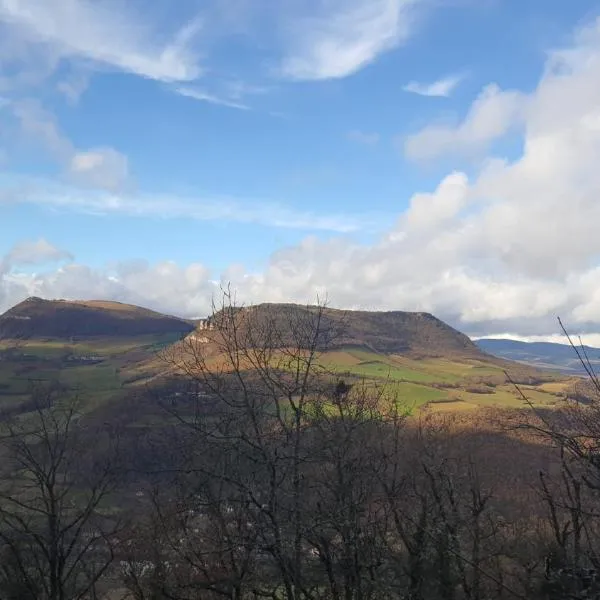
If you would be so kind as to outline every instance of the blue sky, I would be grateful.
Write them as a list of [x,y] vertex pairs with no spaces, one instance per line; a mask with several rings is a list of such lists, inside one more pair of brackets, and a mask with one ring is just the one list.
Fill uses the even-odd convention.
[[[0,0],[0,257],[0,310],[32,293],[48,297],[112,297],[182,314],[205,314],[218,281],[233,281],[245,301],[281,300],[308,301],[326,290],[333,305],[380,309],[430,310],[473,334],[553,335],[557,312],[591,335],[600,332],[600,312],[591,300],[597,292],[597,244],[587,219],[572,222],[569,203],[578,202],[578,214],[592,206],[600,181],[589,161],[577,162],[578,152],[597,152],[600,134],[592,123],[600,93],[595,83],[600,39],[596,2],[553,0],[234,0],[126,0]],[[557,254],[557,239],[576,234],[578,246]],[[567,158],[550,151],[568,134]],[[570,98],[575,83],[583,92]],[[537,205],[547,192],[547,205]]]

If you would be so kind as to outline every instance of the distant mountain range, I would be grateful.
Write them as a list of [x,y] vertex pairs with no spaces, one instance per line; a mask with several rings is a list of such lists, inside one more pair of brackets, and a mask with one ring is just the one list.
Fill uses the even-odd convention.
[[[585,370],[581,364],[574,349],[568,344],[564,344],[544,342],[525,342],[506,339],[496,339],[486,338],[475,341],[476,345],[485,352],[497,357],[530,365],[541,368],[558,370],[562,372],[574,374],[585,374]],[[600,373],[600,349],[587,346],[582,347],[595,370]]]

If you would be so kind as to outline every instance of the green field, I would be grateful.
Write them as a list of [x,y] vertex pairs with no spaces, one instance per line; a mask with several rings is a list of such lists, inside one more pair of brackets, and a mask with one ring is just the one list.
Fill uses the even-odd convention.
[[[416,359],[395,355],[386,356],[362,350],[348,348],[325,354],[320,361],[324,367],[341,376],[365,378],[389,387],[390,393],[396,395],[399,402],[411,410],[425,405],[443,410],[463,410],[486,406],[522,407],[526,404],[513,385],[507,380],[502,367],[487,363],[469,359],[459,362],[441,358]],[[560,395],[571,383],[569,379],[547,381],[536,386],[522,385],[521,389],[534,406],[551,406],[556,404]],[[547,375],[551,380],[554,375]]]
[[[40,381],[58,381],[84,398],[91,408],[124,394],[128,388],[144,384],[166,368],[156,356],[157,351],[175,341],[177,336],[140,336],[136,338],[100,338],[67,344],[50,341],[26,342],[11,346],[10,342],[0,342],[0,405],[11,406],[27,398],[34,384]],[[500,405],[513,407],[524,406],[524,402],[511,383],[506,380],[502,367],[473,359],[453,360],[442,358],[417,359],[399,355],[385,355],[354,348],[343,348],[323,354],[320,359],[320,365],[336,377],[372,381],[385,388],[409,412],[425,405],[444,410],[461,410],[484,406]],[[567,378],[553,380],[549,375],[549,380],[536,386],[523,386],[524,391],[534,405],[553,406],[571,382]],[[68,360],[68,356],[79,358],[87,357],[98,361],[93,364]],[[10,346],[14,349],[12,356],[5,353]]]
[[0,341],[0,407],[10,407],[28,398],[33,388],[41,383],[57,382],[85,400],[85,405],[92,408],[107,400],[118,397],[123,394],[132,374],[139,365],[154,357],[159,349],[176,341],[176,336],[140,336],[132,338],[102,338],[68,343],[53,341]]

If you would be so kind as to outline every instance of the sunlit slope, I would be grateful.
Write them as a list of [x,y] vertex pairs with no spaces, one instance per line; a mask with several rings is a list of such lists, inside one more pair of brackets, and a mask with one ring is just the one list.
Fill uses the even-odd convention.
[[[196,339],[200,351],[209,356],[208,364],[221,369],[225,360],[219,355],[216,330],[194,331],[191,322],[133,306],[104,301],[74,302],[52,302],[32,298],[0,317],[0,332],[13,332],[13,337],[0,338],[0,402],[3,407],[16,405],[26,399],[34,382],[58,381],[68,389],[75,390],[95,405],[124,396],[133,390],[158,388],[171,378],[182,374],[164,357],[184,350],[186,343],[180,339]],[[573,384],[572,378],[501,360],[484,353],[464,335],[433,316],[425,313],[346,311],[324,309],[320,326],[331,335],[319,358],[319,366],[333,377],[368,380],[385,386],[412,410],[425,405],[447,410],[466,409],[493,405],[524,406],[523,400],[505,373],[518,383],[535,404],[550,406],[564,398]],[[316,314],[317,307],[266,304],[247,309],[253,318],[284,328],[287,323],[301,321]]]
[[517,364],[490,360],[485,357],[477,358],[461,358],[425,357],[420,359],[394,354],[386,355],[350,348],[325,353],[320,360],[327,368],[340,376],[366,378],[391,387],[408,406],[436,405],[444,409],[464,409],[494,405],[515,407],[526,406],[525,402],[514,384],[536,405],[551,406],[565,398],[573,383],[571,378],[552,373],[542,372]]

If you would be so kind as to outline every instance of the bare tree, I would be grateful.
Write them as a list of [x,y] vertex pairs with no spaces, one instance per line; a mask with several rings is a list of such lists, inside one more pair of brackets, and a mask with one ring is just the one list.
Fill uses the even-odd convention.
[[[76,399],[59,401],[53,391],[40,388],[35,392],[35,410],[2,425],[1,451],[3,460],[0,487],[0,541],[4,561],[1,574],[0,598],[34,598],[40,600],[75,600],[94,597],[97,584],[105,576],[113,558],[112,534],[117,528],[117,518],[109,512],[109,501],[116,484],[116,440],[102,436],[100,432],[79,422],[78,403]],[[20,596],[11,595],[10,586],[18,586]]]
[[[222,304],[211,316],[210,345],[202,338],[189,337],[166,357],[175,369],[198,383],[196,406],[187,413],[180,406],[173,412],[181,424],[192,431],[190,457],[199,482],[195,496],[207,503],[203,511],[213,515],[212,523],[224,522],[220,512],[225,508],[238,524],[228,524],[238,532],[238,549],[251,549],[254,571],[262,574],[261,578],[246,582],[257,597],[284,597],[292,600],[315,597],[318,582],[307,568],[307,532],[312,529],[311,498],[315,497],[310,470],[317,460],[315,438],[310,432],[316,411],[335,393],[335,385],[319,361],[320,354],[329,347],[337,332],[328,320],[324,304],[300,309],[285,306],[267,310],[262,307],[237,308],[232,297],[226,293]],[[242,564],[250,558],[246,552]]]
[[535,407],[517,384],[513,382],[517,392],[532,411],[519,427],[546,444],[556,458],[550,469],[539,471],[539,494],[547,513],[546,526],[545,580],[540,592],[552,600],[560,598],[600,598],[600,579],[598,575],[600,562],[600,382],[581,339],[577,345],[559,318],[559,325],[588,377],[576,385],[575,393],[569,396],[557,407],[550,411]]
[[215,309],[208,326],[167,351],[163,358],[191,384],[163,399],[163,407],[174,422],[170,451],[175,455],[161,493],[155,496],[152,524],[143,528],[152,534],[128,559],[129,584],[139,598],[200,599],[372,600],[385,597],[418,600],[474,600],[532,598],[515,585],[511,544],[522,532],[509,527],[469,450],[451,452],[453,438],[441,420],[407,424],[392,388],[352,379],[345,383],[324,367],[321,356],[340,332],[333,328],[325,306],[294,307],[280,306],[238,307],[226,292],[222,305]]

